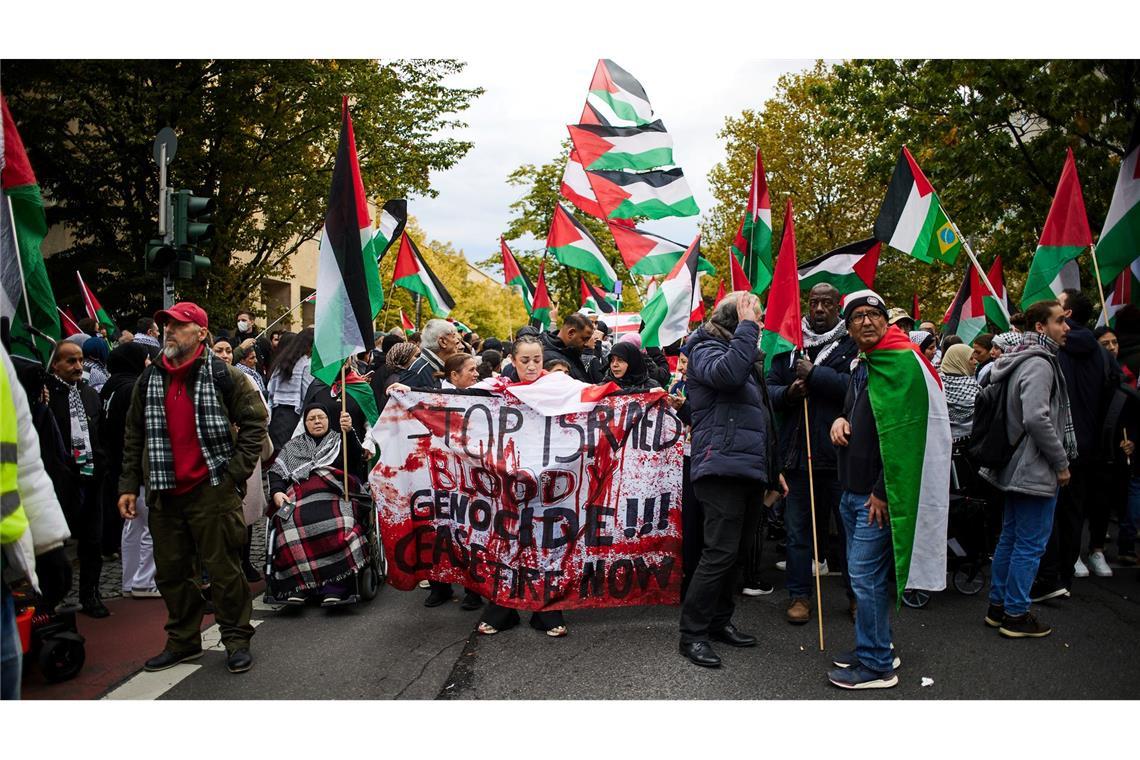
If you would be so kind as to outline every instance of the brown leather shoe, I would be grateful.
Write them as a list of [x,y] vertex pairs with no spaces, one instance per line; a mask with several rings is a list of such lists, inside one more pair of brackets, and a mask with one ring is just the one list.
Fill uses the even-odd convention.
[[786,612],[786,618],[790,623],[797,624],[804,624],[810,621],[810,606],[807,599],[793,599],[789,605]]

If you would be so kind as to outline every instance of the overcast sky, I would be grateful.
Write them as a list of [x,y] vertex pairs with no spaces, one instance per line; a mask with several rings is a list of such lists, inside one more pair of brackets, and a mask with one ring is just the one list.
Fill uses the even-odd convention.
[[[506,184],[508,174],[523,163],[542,164],[553,158],[567,134],[566,125],[578,121],[597,59],[583,54],[528,60],[525,66],[511,60],[468,57],[468,68],[449,82],[457,86],[482,86],[487,90],[462,116],[470,127],[457,132],[475,146],[453,169],[433,175],[431,184],[440,193],[435,199],[409,199],[409,209],[432,239],[451,242],[475,263],[498,250],[498,236],[507,228],[511,205],[525,190]],[[724,142],[716,137],[726,116],[739,114],[745,108],[759,108],[774,92],[779,75],[811,67],[812,59],[739,62],[714,71],[674,56],[621,55],[616,51],[607,55],[641,82],[657,115],[673,137],[675,162],[682,168],[703,214],[714,204],[707,180],[708,171],[723,158]],[[646,222],[642,227],[686,244],[695,236],[700,217]],[[535,240],[519,241],[519,247],[536,246]]]

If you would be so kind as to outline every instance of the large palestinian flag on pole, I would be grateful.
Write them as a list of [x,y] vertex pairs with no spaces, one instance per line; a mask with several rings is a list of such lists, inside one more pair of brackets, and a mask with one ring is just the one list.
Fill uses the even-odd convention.
[[943,319],[945,325],[943,335],[957,335],[969,346],[976,337],[986,331],[986,318],[985,297],[987,293],[974,266],[969,266],[965,274],[963,282]]
[[544,329],[551,329],[551,313],[552,305],[545,279],[545,256],[540,263],[539,272],[530,314],[532,324],[536,323],[542,325]]
[[687,217],[699,214],[699,209],[681,168],[634,173],[619,171],[586,171],[587,177],[607,220],[629,220],[641,217],[656,219],[668,217]]
[[867,389],[878,433],[893,543],[898,604],[906,589],[937,591],[945,589],[951,436],[945,396],[937,372],[903,331],[892,325],[876,346],[864,353],[867,372]]
[[1120,273],[1115,280],[1111,282],[1106,295],[1105,309],[1098,317],[1097,326],[1108,325],[1114,328],[1117,313],[1126,305],[1140,305],[1140,258],[1136,258],[1128,268]]
[[1140,117],[1138,117],[1117,178],[1105,223],[1100,234],[1095,251],[1097,256],[1102,282],[1111,281],[1121,272],[1129,267],[1140,253]]
[[673,165],[673,141],[659,120],[640,127],[615,127],[587,124],[567,125],[575,151],[585,170],[627,170],[640,171]]
[[1005,285],[1003,269],[1000,254],[995,259],[988,272],[987,277],[993,289],[999,296],[1005,307],[1004,313],[998,302],[987,290],[983,288],[984,311],[987,318],[999,331],[1004,332],[1010,330],[1010,324],[1006,315],[1014,313],[1014,308]]
[[428,266],[414,243],[405,231],[401,237],[401,241],[393,276],[394,284],[423,297],[428,301],[432,311],[437,317],[446,318],[455,306],[455,302],[443,284]]
[[653,110],[643,87],[633,76],[609,59],[600,59],[597,64],[590,86],[585,106],[579,120],[583,124],[596,124],[615,127],[636,127],[654,122]]
[[327,214],[320,240],[315,309],[315,331],[312,355],[312,375],[330,385],[337,376],[346,358],[374,347],[373,319],[383,306],[383,295],[376,258],[364,251],[372,236],[367,201],[360,175],[347,97],[342,100],[342,124],[333,171]]
[[611,313],[616,311],[615,306],[611,299],[607,298],[607,294],[586,281],[585,277],[579,274],[580,282],[580,307],[588,307],[599,313]]
[[32,341],[42,355],[38,357],[19,340],[13,340],[12,353],[45,362],[53,350],[52,342],[41,338],[34,338],[27,328],[30,312],[30,325],[54,339],[60,339],[60,325],[55,297],[49,280],[41,251],[41,243],[48,232],[42,196],[23,144],[5,100],[0,94],[1,125],[0,132],[0,184],[4,193],[0,205],[0,314],[11,319],[11,337]]
[[699,234],[640,312],[642,324],[641,335],[643,347],[660,347],[667,346],[681,339],[687,334],[696,299],[700,298],[698,283],[698,262],[700,255],[700,237]]
[[560,194],[583,212],[600,219],[605,218],[605,213],[595,197],[594,192],[576,151],[571,150],[560,185]]
[[[625,265],[632,274],[640,276],[666,275],[672,270],[683,253],[687,250],[685,246],[657,235],[632,227],[623,226],[610,222],[609,227]],[[715,267],[702,256],[697,264],[700,270],[710,274],[715,274]]]
[[731,248],[732,254],[742,266],[752,292],[761,295],[768,287],[773,277],[771,211],[769,193],[760,150],[757,146],[754,167],[747,204]]
[[1079,287],[1079,272],[1076,261],[1079,254],[1091,245],[1092,239],[1073,153],[1068,149],[1062,171],[1044,227],[1030,266],[1021,300],[1023,308],[1040,301],[1055,299],[1065,288]]
[[503,266],[505,284],[509,287],[519,288],[527,313],[531,314],[534,294],[534,287],[519,265],[512,252],[507,245],[503,236],[500,236],[501,254]]
[[81,273],[77,269],[76,273],[81,295],[84,300],[85,309],[88,317],[96,321],[96,323],[107,329],[109,337],[116,330],[116,326],[108,313],[101,305],[93,291],[87,286],[82,277]]
[[875,238],[902,252],[928,263],[940,261],[953,266],[961,249],[961,242],[953,226],[947,217],[933,188],[906,147],[904,145],[874,227]]
[[552,222],[547,241],[547,248],[562,265],[592,273],[600,278],[605,288],[612,289],[617,279],[617,274],[606,259],[595,239],[560,203],[556,203]]
[[374,229],[365,249],[365,254],[380,262],[387,251],[403,232],[407,218],[407,203],[405,199],[394,199],[386,202],[382,208],[378,218],[378,226]]
[[800,305],[800,292],[797,273],[797,262],[792,202],[790,197],[787,201],[781,244],[768,298],[761,340],[761,348],[764,353],[764,368],[766,373],[770,370],[773,359],[776,355],[803,348],[802,319]]
[[801,290],[808,290],[820,283],[832,284],[843,295],[859,290],[873,288],[882,244],[875,237],[848,244],[802,264],[798,268]]

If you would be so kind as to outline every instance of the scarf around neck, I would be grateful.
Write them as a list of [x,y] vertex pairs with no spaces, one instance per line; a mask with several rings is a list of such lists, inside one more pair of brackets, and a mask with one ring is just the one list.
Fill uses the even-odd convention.
[[68,389],[68,397],[71,439],[70,444],[73,458],[79,469],[79,475],[90,477],[94,475],[94,465],[91,439],[87,416],[80,391],[78,382],[73,384],[60,380]]
[[804,345],[805,350],[819,346],[823,346],[814,359],[813,364],[822,364],[836,348],[844,337],[848,334],[846,324],[840,319],[830,331],[822,333],[815,333],[807,317],[802,317],[802,326]]

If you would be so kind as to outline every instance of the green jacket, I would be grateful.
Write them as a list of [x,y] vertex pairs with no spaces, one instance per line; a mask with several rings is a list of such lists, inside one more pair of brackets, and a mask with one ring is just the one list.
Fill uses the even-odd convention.
[[[232,393],[217,393],[231,425],[236,429],[234,436],[234,454],[228,465],[228,473],[239,492],[244,494],[245,485],[252,473],[260,456],[267,431],[268,414],[258,391],[243,372],[231,366],[227,366],[232,384]],[[125,426],[123,461],[118,490],[120,494],[137,494],[140,486],[148,481],[149,465],[145,441],[145,382],[137,382],[134,388]],[[186,382],[192,386],[205,362],[207,347],[195,361]],[[160,362],[153,365],[162,379],[164,394],[169,385],[169,377]],[[148,484],[146,498],[148,504],[155,503]]]

